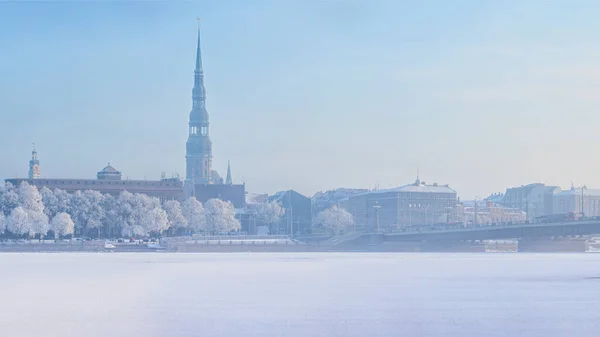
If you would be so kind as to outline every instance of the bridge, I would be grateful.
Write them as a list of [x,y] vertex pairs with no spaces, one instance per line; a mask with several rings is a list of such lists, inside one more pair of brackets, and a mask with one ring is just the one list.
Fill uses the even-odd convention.
[[383,233],[383,241],[392,242],[425,241],[455,241],[482,240],[523,239],[532,239],[548,237],[561,237],[587,235],[600,234],[600,219],[582,220],[559,222],[545,223],[531,223],[484,225],[477,227],[457,228],[409,230],[401,232]]

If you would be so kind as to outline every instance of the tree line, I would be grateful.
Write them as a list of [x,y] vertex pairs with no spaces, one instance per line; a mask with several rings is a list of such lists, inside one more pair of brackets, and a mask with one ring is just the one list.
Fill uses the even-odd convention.
[[72,194],[60,189],[51,190],[45,187],[39,190],[35,187],[24,182],[17,187],[9,183],[0,187],[0,234],[13,237],[35,237],[42,238],[53,234],[55,238],[77,234],[81,236],[98,237],[145,237],[179,233],[205,233],[209,234],[226,233],[240,230],[240,222],[236,217],[236,211],[232,203],[217,199],[211,199],[203,204],[194,197],[189,198],[181,203],[176,200],[167,200],[163,202],[157,198],[142,194],[134,194],[123,190],[117,197],[92,190],[78,191]]
[[[56,238],[75,235],[100,238],[131,237],[145,237],[199,233],[214,235],[239,231],[241,226],[232,203],[218,199],[210,199],[203,204],[194,197],[188,198],[181,203],[177,200],[168,200],[162,201],[156,197],[123,191],[117,197],[93,190],[77,191],[71,194],[61,189],[51,190],[45,186],[41,189],[24,182],[17,187],[8,182],[0,186],[0,236],[15,237],[43,238],[50,236]],[[344,209],[336,205],[317,214],[313,220],[313,226],[334,234],[338,234],[350,230],[354,225],[354,217]],[[251,211],[259,222],[273,230],[273,226],[279,222],[286,211],[275,200],[260,205]]]

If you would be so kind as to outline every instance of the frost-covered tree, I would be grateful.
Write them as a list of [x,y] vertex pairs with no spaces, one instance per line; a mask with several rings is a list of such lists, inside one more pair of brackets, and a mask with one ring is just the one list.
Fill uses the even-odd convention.
[[259,206],[257,210],[257,214],[258,220],[262,222],[267,225],[272,233],[272,226],[280,221],[281,217],[285,214],[285,209],[279,205],[276,201],[272,201],[263,204]]
[[0,236],[2,233],[3,235],[6,228],[6,219],[3,213],[1,211],[0,213]]
[[142,219],[142,226],[147,234],[155,234],[160,235],[164,231],[168,229],[169,222],[168,221],[167,213],[161,208],[156,207],[149,210],[145,213]]
[[48,218],[43,212],[39,212],[29,211],[28,214],[28,221],[29,219],[31,229],[30,234],[32,236],[39,235],[40,240],[46,235],[49,229],[49,225]]
[[42,197],[37,188],[25,182],[24,182],[19,185],[18,192],[18,198],[19,206],[28,211],[35,212],[44,213],[44,205],[42,201]]
[[52,219],[50,227],[54,234],[56,239],[62,236],[71,235],[74,233],[75,225],[68,213],[61,212],[56,214]]
[[346,229],[351,228],[354,224],[354,217],[348,212],[344,209],[337,206],[332,206],[332,207],[323,211],[318,214],[314,220],[314,225],[323,227],[326,230],[335,234],[338,234]]
[[217,199],[211,199],[206,202],[204,209],[205,218],[205,232],[212,234],[236,231],[240,229],[240,224],[239,220],[235,218],[236,212],[232,203]]
[[71,199],[72,198],[71,194],[70,194],[64,190],[60,189],[54,189],[54,195],[56,198],[55,213],[53,214],[62,213],[67,213],[69,210]]
[[87,190],[83,192],[77,190],[71,198],[70,213],[76,227],[86,235],[95,232],[99,235],[100,234],[100,230],[104,216],[104,211],[102,207],[103,196],[99,191]]
[[104,211],[104,217],[102,221],[102,226],[104,233],[110,237],[113,237],[117,232],[117,228],[120,227],[120,221],[118,199],[108,194],[104,194],[101,206]]
[[4,186],[0,185],[0,210],[4,215],[8,217],[11,213],[14,208],[18,207],[19,203],[18,202],[18,195],[17,190],[13,184],[7,182],[3,185]]
[[137,236],[146,236],[152,233],[157,234],[168,228],[168,221],[162,219],[167,219],[166,214],[163,210],[159,199],[143,194],[133,194],[124,191],[120,195],[117,201],[117,215],[121,223],[121,235],[130,237]]
[[83,193],[89,202],[88,217],[86,223],[86,230],[88,234],[90,230],[95,230],[99,238],[101,235],[102,222],[105,216],[103,205],[103,201],[104,197],[99,191],[91,190],[87,190]]
[[42,198],[42,202],[44,206],[44,214],[50,219],[54,217],[57,212],[58,204],[58,199],[52,190],[51,190],[45,186],[39,190],[40,194]]
[[63,212],[63,213],[68,211],[71,197],[66,191],[59,189],[51,190],[46,187],[44,187],[39,191],[41,195],[44,208],[44,212],[50,220],[57,214]]
[[25,209],[20,206],[14,208],[11,213],[6,222],[7,230],[16,235],[26,235],[24,234],[30,235],[33,229],[32,228],[28,213]]
[[180,202],[176,200],[168,200],[163,203],[163,208],[167,215],[168,221],[168,228],[174,229],[187,228],[188,223],[182,212],[182,208]]
[[29,234],[31,236],[38,234],[40,235],[40,241],[48,230],[48,218],[44,212],[45,207],[42,200],[42,196],[36,187],[24,182],[19,185],[18,192],[18,197],[19,205],[27,214]]
[[195,232],[199,232],[205,229],[205,219],[206,221],[203,205],[194,197],[190,197],[183,202],[181,206],[183,216],[187,222],[187,226],[191,231]]
[[122,233],[127,232],[125,229],[129,227],[134,225],[133,220],[133,207],[135,196],[131,193],[127,191],[122,191],[116,201],[116,211],[119,223]]
[[83,232],[85,228],[86,224],[87,216],[89,208],[90,208],[89,201],[84,195],[82,191],[76,191],[72,196],[69,211],[70,216],[74,222],[76,228],[79,232]]

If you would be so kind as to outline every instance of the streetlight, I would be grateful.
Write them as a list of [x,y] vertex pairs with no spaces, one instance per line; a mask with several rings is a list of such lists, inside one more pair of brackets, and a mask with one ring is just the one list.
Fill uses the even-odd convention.
[[375,211],[376,215],[376,231],[378,232],[380,231],[379,224],[379,209],[382,207],[378,204],[377,200],[375,204],[373,207]]
[[588,189],[587,188],[586,185],[583,185],[581,188],[581,217],[585,216],[584,215],[584,190]]

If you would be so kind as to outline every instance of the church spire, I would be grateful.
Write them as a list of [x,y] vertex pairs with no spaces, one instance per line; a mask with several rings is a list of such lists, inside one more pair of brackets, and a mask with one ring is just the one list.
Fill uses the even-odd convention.
[[227,185],[231,185],[233,184],[231,172],[230,163],[228,160],[227,174],[226,179],[226,183]]
[[208,184],[213,183],[212,174],[212,143],[209,136],[209,118],[205,103],[206,99],[206,93],[204,85],[204,76],[202,68],[200,37],[200,30],[198,26],[198,34],[196,56],[196,63],[194,73],[194,85],[192,91],[192,109],[190,113],[189,126],[189,133],[188,140],[186,144],[186,180],[191,181],[196,184]]
[[202,73],[202,63],[201,50],[200,31],[200,26],[198,22],[197,42],[196,61],[196,65],[195,72],[200,73]]

